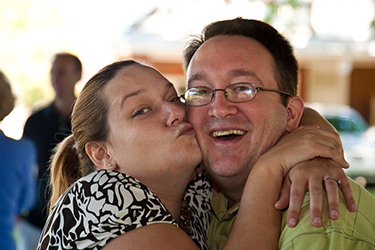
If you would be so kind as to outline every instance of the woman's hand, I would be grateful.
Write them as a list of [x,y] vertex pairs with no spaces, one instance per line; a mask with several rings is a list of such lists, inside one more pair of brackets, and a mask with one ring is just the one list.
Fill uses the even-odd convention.
[[324,182],[327,177],[333,177],[341,179],[340,189],[342,190],[350,211],[355,211],[356,207],[351,189],[347,178],[342,168],[346,168],[350,165],[345,161],[341,141],[337,133],[323,130],[313,126],[301,126],[289,134],[283,136],[277,144],[262,156],[271,161],[272,165],[281,167],[281,173],[284,177],[288,174],[284,181],[279,201],[274,205],[278,209],[285,209],[289,204],[288,219],[288,225],[294,227],[297,223],[299,214],[304,198],[306,190],[310,190],[311,202],[311,218],[313,226],[321,226],[321,220],[323,189],[323,183],[326,187],[330,218],[335,219],[339,218],[338,203],[338,189],[337,184],[334,180],[330,179]]
[[291,169],[298,164],[305,161],[311,160],[318,157],[323,158],[331,159],[337,163],[343,168],[348,168],[349,165],[344,158],[343,150],[340,138],[337,133],[319,129],[317,126],[300,126],[292,132],[282,137],[277,144],[260,157],[266,159],[275,166],[279,166],[282,176],[285,177],[289,171]]
[[[304,198],[306,190],[309,190],[310,194],[310,213],[312,225],[316,227],[321,226],[322,221],[323,193],[325,188],[327,195],[327,199],[330,218],[334,220],[339,219],[339,194],[338,189],[340,188],[345,198],[348,209],[354,213],[356,210],[356,205],[348,178],[339,164],[329,159],[315,158],[315,159],[300,163],[290,170],[289,174],[285,177],[282,188],[279,201],[275,204],[275,208],[279,210],[285,209],[289,205],[287,221],[289,227],[295,227],[298,222],[298,219]],[[325,179],[329,177],[333,177],[341,181],[340,186],[334,179]]]
[[[276,249],[280,233],[281,223],[281,212],[276,210],[273,206],[279,197],[279,192],[283,184],[283,180],[293,167],[303,162],[307,162],[318,157],[329,158],[343,167],[347,167],[348,163],[344,159],[340,140],[336,133],[325,131],[313,126],[307,127],[300,127],[281,138],[277,144],[261,156],[251,170],[244,188],[240,208],[231,233],[239,233],[246,236],[235,240],[228,239],[227,243],[233,243],[237,244],[241,242],[245,244],[250,240],[257,246],[271,245],[275,242],[274,250]],[[305,192],[305,186],[301,187],[299,183],[299,189],[303,200]],[[290,174],[292,179],[298,178],[299,172],[291,172]],[[249,227],[249,225],[263,225],[258,227]],[[297,205],[299,201],[293,201]]]

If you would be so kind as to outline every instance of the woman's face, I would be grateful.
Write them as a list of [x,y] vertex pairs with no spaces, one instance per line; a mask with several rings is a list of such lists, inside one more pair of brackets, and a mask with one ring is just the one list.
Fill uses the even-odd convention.
[[141,65],[133,65],[124,68],[118,72],[117,76],[109,82],[104,89],[105,98],[109,104],[108,122],[110,129],[107,145],[108,150],[120,171],[143,181],[147,178],[160,178],[164,174],[190,174],[194,168],[201,160],[201,152],[195,137],[195,132],[185,118],[185,106],[180,101],[172,84],[153,68]]

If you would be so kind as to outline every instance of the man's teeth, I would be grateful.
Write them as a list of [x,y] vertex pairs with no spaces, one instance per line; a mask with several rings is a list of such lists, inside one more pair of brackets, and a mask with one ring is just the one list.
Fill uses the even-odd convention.
[[239,130],[228,130],[226,131],[216,131],[212,133],[212,136],[215,137],[223,136],[232,135],[241,135],[245,134],[245,131]]

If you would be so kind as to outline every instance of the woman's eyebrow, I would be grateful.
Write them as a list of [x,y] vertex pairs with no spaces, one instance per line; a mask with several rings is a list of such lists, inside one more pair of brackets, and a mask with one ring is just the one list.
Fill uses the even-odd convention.
[[141,89],[134,91],[126,94],[122,99],[120,104],[120,108],[123,108],[125,102],[131,97],[136,96],[143,92],[143,90]]
[[[144,90],[143,89],[139,89],[137,90],[136,90],[132,92],[126,94],[122,99],[120,104],[120,108],[122,109],[124,105],[125,102],[130,98],[138,95],[144,92]],[[174,86],[171,82],[167,81],[165,85],[165,87],[166,91],[171,88],[174,88]]]

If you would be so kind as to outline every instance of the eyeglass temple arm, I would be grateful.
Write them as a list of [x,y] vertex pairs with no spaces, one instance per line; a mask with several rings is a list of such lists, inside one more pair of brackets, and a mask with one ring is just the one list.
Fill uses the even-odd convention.
[[256,87],[256,89],[264,91],[268,91],[275,92],[289,96],[293,96],[291,94],[283,91],[273,89],[269,89],[261,87]]
[[179,98],[182,103],[186,103],[186,100],[184,95],[186,94],[181,94],[179,97]]

